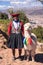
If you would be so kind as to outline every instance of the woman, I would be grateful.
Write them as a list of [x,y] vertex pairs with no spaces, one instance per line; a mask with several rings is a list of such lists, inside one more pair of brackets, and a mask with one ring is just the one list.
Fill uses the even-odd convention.
[[21,58],[21,54],[23,46],[22,38],[23,36],[24,31],[23,22],[22,23],[19,19],[19,15],[21,14],[13,14],[11,15],[13,19],[13,21],[11,21],[8,27],[8,32],[9,38],[7,46],[12,49],[14,61],[15,59],[15,49],[18,49],[19,51],[19,58]]

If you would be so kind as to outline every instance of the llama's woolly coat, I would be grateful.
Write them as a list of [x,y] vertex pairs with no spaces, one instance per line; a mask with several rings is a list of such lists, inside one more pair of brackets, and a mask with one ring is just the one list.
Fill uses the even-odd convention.
[[[30,34],[29,32],[31,32],[32,29],[31,24],[29,23],[24,24],[24,37],[25,37],[24,39],[29,39],[30,38],[32,40],[31,45],[29,44],[30,42],[28,43],[27,41],[27,44],[25,44],[25,40],[23,42],[24,43],[24,48],[25,50],[31,51],[31,54],[34,55],[35,53],[34,53],[36,49],[36,46],[37,46],[37,38],[36,35],[33,33]],[[30,31],[28,32],[28,31]]]

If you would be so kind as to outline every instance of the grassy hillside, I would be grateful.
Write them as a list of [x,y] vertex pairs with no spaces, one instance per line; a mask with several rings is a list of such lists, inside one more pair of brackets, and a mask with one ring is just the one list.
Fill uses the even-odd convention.
[[2,19],[0,19],[0,29],[3,31],[7,33],[7,28],[10,20],[6,19],[8,20]]
[[39,28],[35,28],[31,31],[36,34],[37,37],[39,42],[43,42],[43,28],[41,27],[37,27]]
[[[39,42],[43,42],[43,28],[41,27],[39,27],[32,30],[32,32],[36,34],[37,37]],[[10,20],[7,19],[7,20],[2,19],[4,20],[0,19],[0,29],[6,33],[7,33],[8,23],[9,25]],[[36,31],[37,31],[37,32],[36,33]]]

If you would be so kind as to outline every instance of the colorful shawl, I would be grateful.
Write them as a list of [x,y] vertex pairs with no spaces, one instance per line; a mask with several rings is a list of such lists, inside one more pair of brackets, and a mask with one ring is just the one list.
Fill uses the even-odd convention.
[[25,45],[30,44],[31,46],[32,42],[32,39],[30,38],[24,38],[23,42]]

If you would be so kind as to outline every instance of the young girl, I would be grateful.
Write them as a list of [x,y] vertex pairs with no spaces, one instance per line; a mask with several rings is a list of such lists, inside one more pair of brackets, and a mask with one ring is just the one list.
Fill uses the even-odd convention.
[[7,46],[12,49],[14,61],[15,59],[15,49],[18,49],[19,51],[19,58],[21,58],[21,54],[23,46],[22,38],[23,36],[24,31],[23,22],[18,19],[20,18],[18,18],[20,14],[12,14],[13,20],[14,21],[11,21],[8,27],[8,32],[9,38]]

